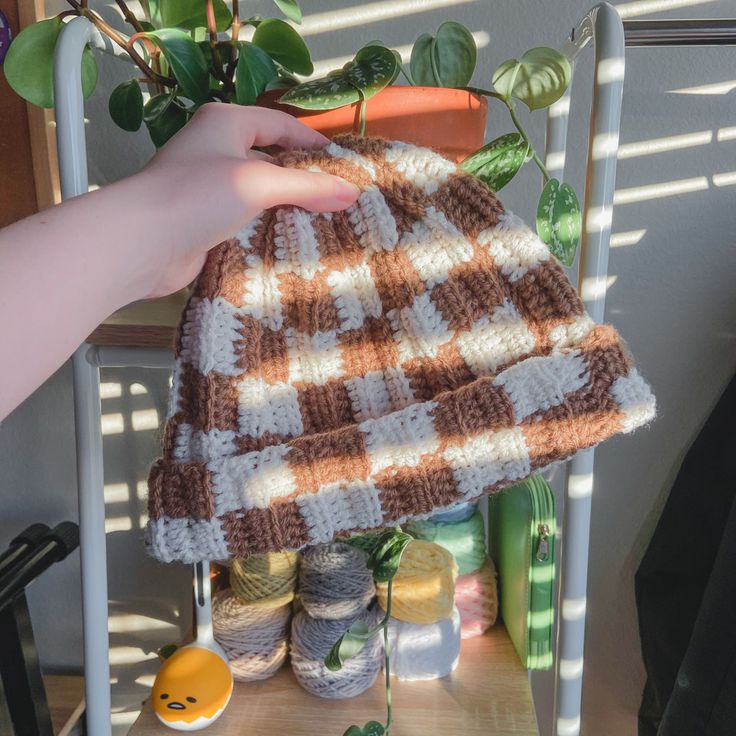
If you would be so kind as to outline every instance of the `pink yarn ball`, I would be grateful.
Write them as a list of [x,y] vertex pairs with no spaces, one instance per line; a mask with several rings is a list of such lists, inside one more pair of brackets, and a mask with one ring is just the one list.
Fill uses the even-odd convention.
[[466,639],[481,635],[496,622],[498,610],[498,601],[495,566],[488,556],[483,566],[478,570],[472,573],[458,577],[456,581],[454,602],[460,614],[461,620],[461,638]]

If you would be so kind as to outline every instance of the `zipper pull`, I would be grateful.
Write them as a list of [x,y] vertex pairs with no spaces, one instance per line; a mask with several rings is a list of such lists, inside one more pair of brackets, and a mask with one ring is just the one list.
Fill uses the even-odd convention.
[[538,525],[537,529],[539,537],[536,554],[536,559],[541,562],[546,562],[549,558],[549,538],[550,530],[547,524],[542,523]]

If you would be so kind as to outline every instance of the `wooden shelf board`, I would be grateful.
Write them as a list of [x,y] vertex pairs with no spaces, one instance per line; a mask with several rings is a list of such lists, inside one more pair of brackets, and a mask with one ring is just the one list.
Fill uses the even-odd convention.
[[55,736],[67,736],[79,721],[85,709],[84,688],[84,680],[83,676],[51,675],[45,675],[43,678],[50,715]]
[[[394,736],[538,736],[538,731],[527,673],[522,667],[504,628],[498,624],[484,636],[463,641],[459,667],[452,675],[438,680],[412,683],[394,681],[392,685],[394,704]],[[226,711],[207,731],[208,736],[341,736],[349,725],[356,723],[361,725],[370,720],[382,720],[385,710],[383,679],[380,675],[375,685],[361,696],[347,700],[326,700],[310,695],[300,688],[287,664],[273,678],[257,683],[236,683],[234,694]],[[164,736],[172,732],[160,725],[148,701],[128,736]]]
[[186,302],[187,292],[183,290],[167,297],[139,302],[129,305],[110,316],[88,337],[87,342],[95,345],[135,347],[173,347],[175,331]]

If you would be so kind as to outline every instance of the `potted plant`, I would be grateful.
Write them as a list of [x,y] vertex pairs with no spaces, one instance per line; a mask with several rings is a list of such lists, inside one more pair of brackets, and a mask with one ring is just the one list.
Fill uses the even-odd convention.
[[[199,106],[210,101],[281,108],[329,136],[347,130],[430,146],[456,160],[498,192],[529,162],[541,169],[544,184],[536,214],[538,234],[562,264],[572,265],[579,240],[581,223],[579,201],[571,186],[551,178],[522,124],[515,105],[520,101],[531,111],[547,108],[564,94],[572,75],[568,59],[552,48],[533,48],[517,59],[505,60],[492,76],[492,89],[470,85],[478,56],[474,39],[464,25],[451,21],[443,23],[434,34],[422,33],[414,43],[407,68],[398,53],[375,40],[364,45],[346,65],[319,79],[310,78],[314,69],[308,48],[293,25],[301,23],[301,10],[297,0],[273,0],[291,24],[280,18],[245,17],[238,0],[141,0],[142,17],[134,15],[124,0],[115,0],[132,32],[128,36],[111,27],[85,0],[66,0],[71,8],[55,17],[29,25],[13,40],[3,66],[8,82],[26,100],[43,107],[53,107],[53,50],[66,16],[86,16],[104,35],[126,50],[137,69],[136,76],[118,85],[109,96],[110,117],[123,129],[136,132],[144,123],[157,148],[185,125]],[[483,145],[488,97],[507,108],[514,130]],[[87,48],[82,63],[83,90],[87,96],[93,92],[98,74],[94,54]],[[150,96],[144,101],[143,86]]]

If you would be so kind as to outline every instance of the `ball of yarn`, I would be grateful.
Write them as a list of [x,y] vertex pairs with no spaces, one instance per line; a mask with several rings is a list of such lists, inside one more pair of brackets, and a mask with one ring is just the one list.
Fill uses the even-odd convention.
[[498,601],[496,571],[492,560],[488,557],[484,565],[478,571],[457,577],[455,588],[455,604],[459,612],[461,620],[461,635],[464,640],[482,634],[495,623],[498,612]]
[[299,578],[299,597],[308,614],[314,618],[327,619],[344,619],[356,616],[366,608],[376,593],[371,571],[366,566],[367,556],[365,552],[346,543],[335,542],[330,544],[317,545],[306,550],[303,556]]
[[391,671],[398,679],[411,681],[436,679],[450,674],[457,666],[460,657],[461,625],[460,615],[457,608],[453,608],[450,616],[431,624],[412,624],[392,619],[389,624],[389,642],[391,654]]
[[288,639],[291,605],[287,604],[278,608],[255,606],[240,599],[230,588],[219,592],[213,597],[212,612],[215,640],[221,645],[228,657],[234,679],[243,682],[265,679],[274,674],[284,662],[288,653]]
[[407,532],[417,538],[436,543],[450,552],[455,558],[457,562],[459,575],[466,575],[479,569],[485,561],[486,552],[484,522],[481,514],[477,510],[465,521],[450,523],[431,520],[422,520],[414,521],[407,525]]
[[470,502],[461,502],[451,507],[444,511],[434,514],[429,519],[434,522],[454,523],[464,521],[470,518],[477,511],[477,504]]
[[[399,568],[393,579],[392,602],[391,614],[393,618],[413,624],[430,624],[450,616],[454,605],[454,582],[457,575],[457,565],[453,557],[448,551],[436,544],[421,540],[413,540],[407,546],[402,556]],[[379,604],[386,611],[388,583],[381,583],[376,586]]]
[[234,560],[230,569],[230,581],[233,591],[241,598],[256,605],[275,608],[283,606],[293,600],[296,585],[299,554],[295,552],[277,552],[261,555],[255,555],[245,559]]
[[363,611],[359,616],[342,619],[313,619],[304,609],[296,614],[292,624],[291,665],[297,681],[307,692],[324,698],[337,699],[354,697],[364,692],[374,683],[382,664],[382,638],[377,635],[368,640],[362,650],[355,656],[346,660],[340,670],[333,672],[324,665],[324,658],[336,642],[356,619],[360,619],[372,627],[379,621],[379,611],[373,607]]

